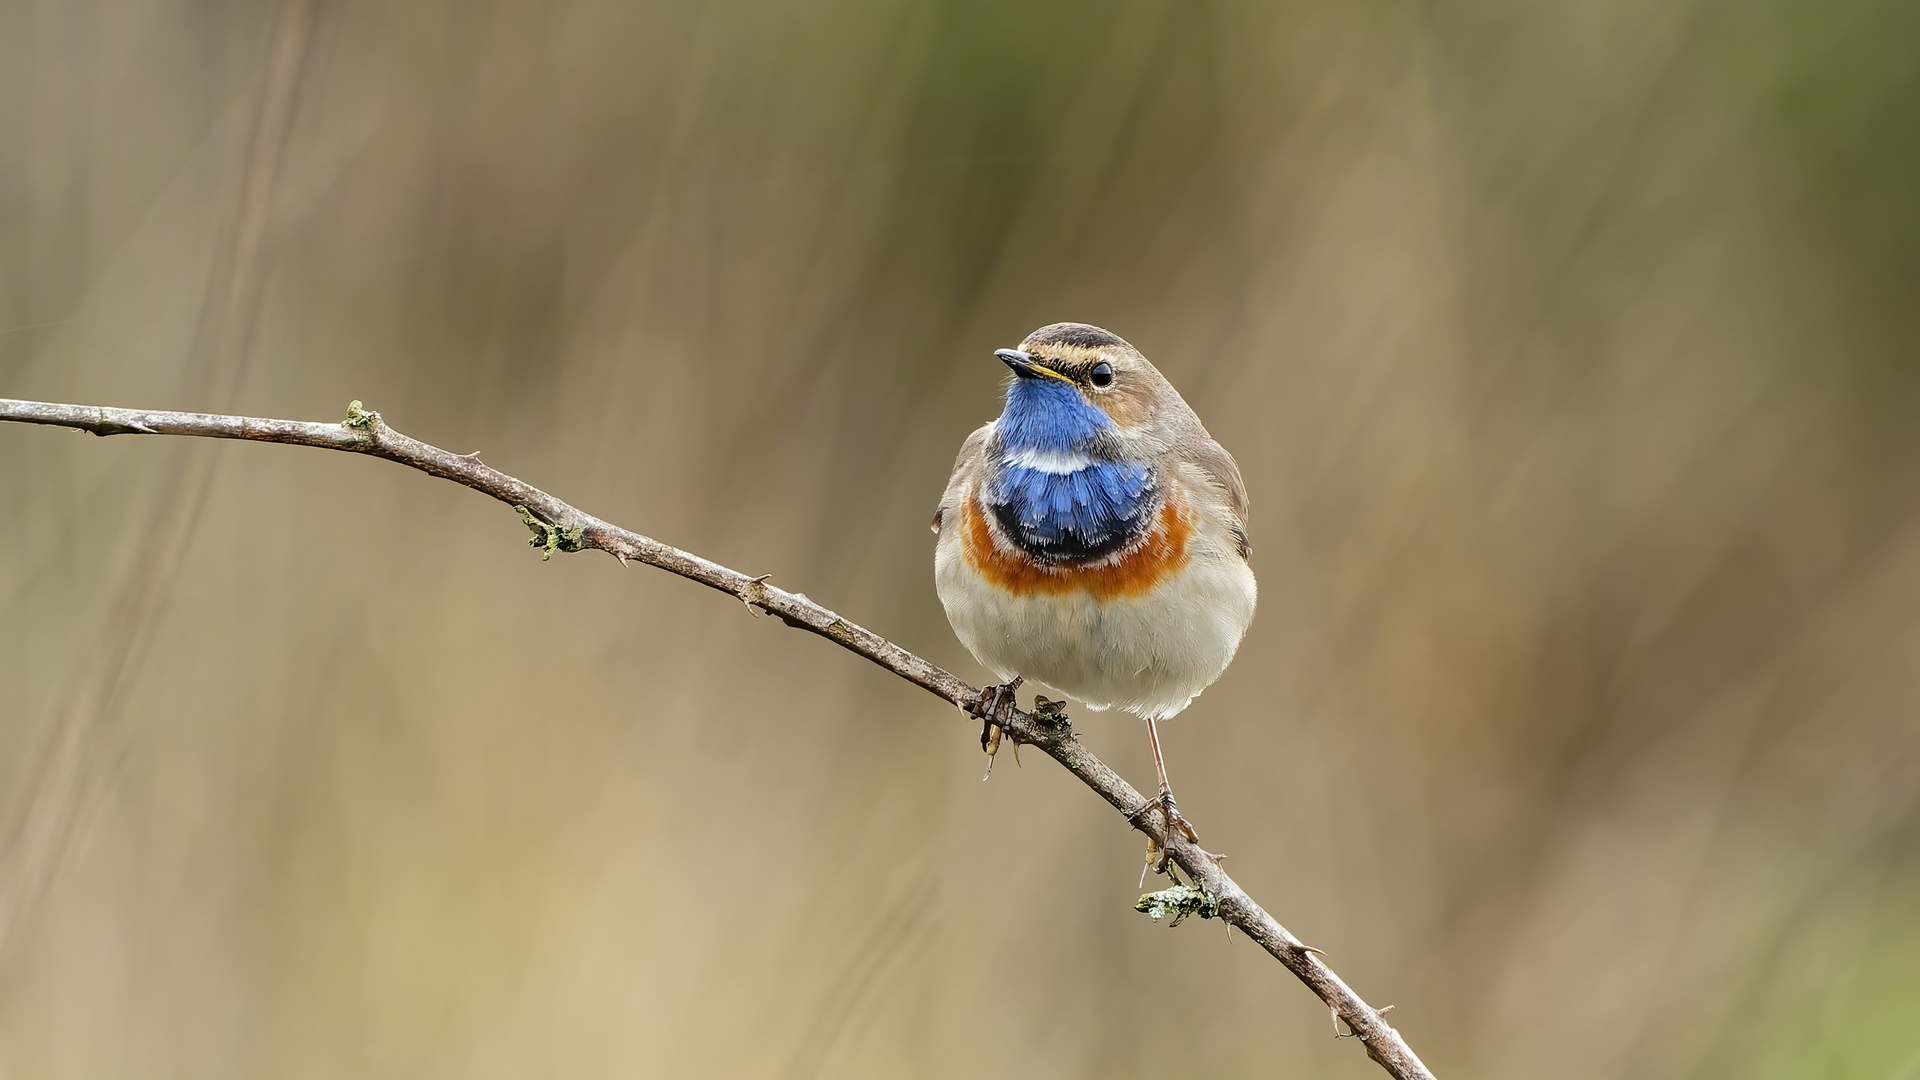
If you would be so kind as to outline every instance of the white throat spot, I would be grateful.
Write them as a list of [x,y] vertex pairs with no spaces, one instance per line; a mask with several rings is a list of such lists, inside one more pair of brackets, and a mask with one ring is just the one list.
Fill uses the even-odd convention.
[[1095,463],[1092,457],[1082,452],[1074,451],[1067,452],[1024,449],[1005,455],[1002,460],[1006,466],[1024,468],[1043,473],[1057,475],[1073,474]]

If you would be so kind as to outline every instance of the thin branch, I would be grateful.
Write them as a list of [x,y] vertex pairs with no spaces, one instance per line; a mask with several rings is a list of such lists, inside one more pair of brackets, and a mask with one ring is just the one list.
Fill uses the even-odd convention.
[[[458,455],[403,435],[355,401],[341,424],[190,413],[148,411],[0,399],[0,421],[62,426],[101,435],[150,434],[235,439],[312,446],[384,458],[479,491],[518,509],[544,555],[593,549],[654,566],[708,586],[849,649],[956,706],[975,712],[981,704],[980,689],[803,596],[598,519],[480,461],[478,454]],[[1004,735],[1045,752],[1114,807],[1132,826],[1150,837],[1203,891],[1202,913],[1238,927],[1305,983],[1351,1031],[1374,1061],[1399,1080],[1433,1077],[1380,1011],[1368,1006],[1315,952],[1288,932],[1226,874],[1215,857],[1167,826],[1158,808],[1075,739],[1066,719],[1016,710],[1004,715]]]

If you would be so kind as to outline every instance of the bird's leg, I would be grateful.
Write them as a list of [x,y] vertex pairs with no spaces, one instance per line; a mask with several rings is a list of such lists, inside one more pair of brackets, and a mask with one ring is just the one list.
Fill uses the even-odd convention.
[[1155,719],[1149,718],[1147,722],[1153,761],[1159,788],[1157,800],[1163,812],[1169,834],[1177,828],[1189,842],[1198,844],[1197,835],[1192,827],[1179,813],[1167,776]]
[[980,738],[983,751],[988,755],[989,760],[984,780],[991,775],[993,762],[1002,738],[1004,727],[1017,705],[1017,690],[1023,681],[1023,676],[1016,676],[1007,683],[983,688],[978,699],[969,711],[984,721]]

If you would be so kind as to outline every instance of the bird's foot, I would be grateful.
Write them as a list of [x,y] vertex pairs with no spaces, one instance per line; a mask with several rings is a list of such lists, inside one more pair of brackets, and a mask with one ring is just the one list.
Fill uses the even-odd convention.
[[1168,850],[1161,845],[1154,836],[1149,834],[1142,868],[1137,887],[1143,887],[1145,879],[1150,871],[1156,875],[1166,875],[1172,877],[1174,873]]
[[[1147,800],[1128,817],[1128,821],[1137,825],[1142,816],[1157,808],[1163,817],[1165,835],[1170,839],[1177,833],[1189,843],[1199,846],[1197,834],[1193,827],[1179,812],[1171,791],[1163,791],[1159,796]],[[1148,869],[1157,875],[1164,874],[1179,880],[1172,870],[1169,848],[1149,832],[1144,866],[1141,878],[1143,884]],[[1204,854],[1217,859],[1225,856],[1200,849]]]
[[1023,676],[1016,676],[1007,683],[984,687],[969,712],[983,721],[980,739],[982,748],[989,758],[983,781],[991,775],[994,760],[1002,740],[1004,729],[1017,706],[1017,691],[1023,680]]
[[1167,825],[1169,837],[1176,828],[1188,842],[1199,845],[1197,834],[1189,822],[1180,814],[1171,790],[1163,790],[1157,799]]

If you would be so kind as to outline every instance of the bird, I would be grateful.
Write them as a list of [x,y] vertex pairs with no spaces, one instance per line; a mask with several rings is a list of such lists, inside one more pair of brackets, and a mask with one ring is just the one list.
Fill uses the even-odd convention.
[[985,746],[995,710],[1011,706],[1012,691],[1027,679],[1046,685],[1095,711],[1120,710],[1145,720],[1159,795],[1143,804],[1134,819],[1157,803],[1167,826],[1198,840],[1176,808],[1157,727],[1181,712],[1227,669],[1252,621],[1258,596],[1247,529],[1248,495],[1239,468],[1177,391],[1139,350],[1111,331],[1083,323],[1054,323],[993,354],[1010,370],[1002,413],[966,437],[934,516],[936,590],[959,641],[1002,682],[983,690],[978,706]]

